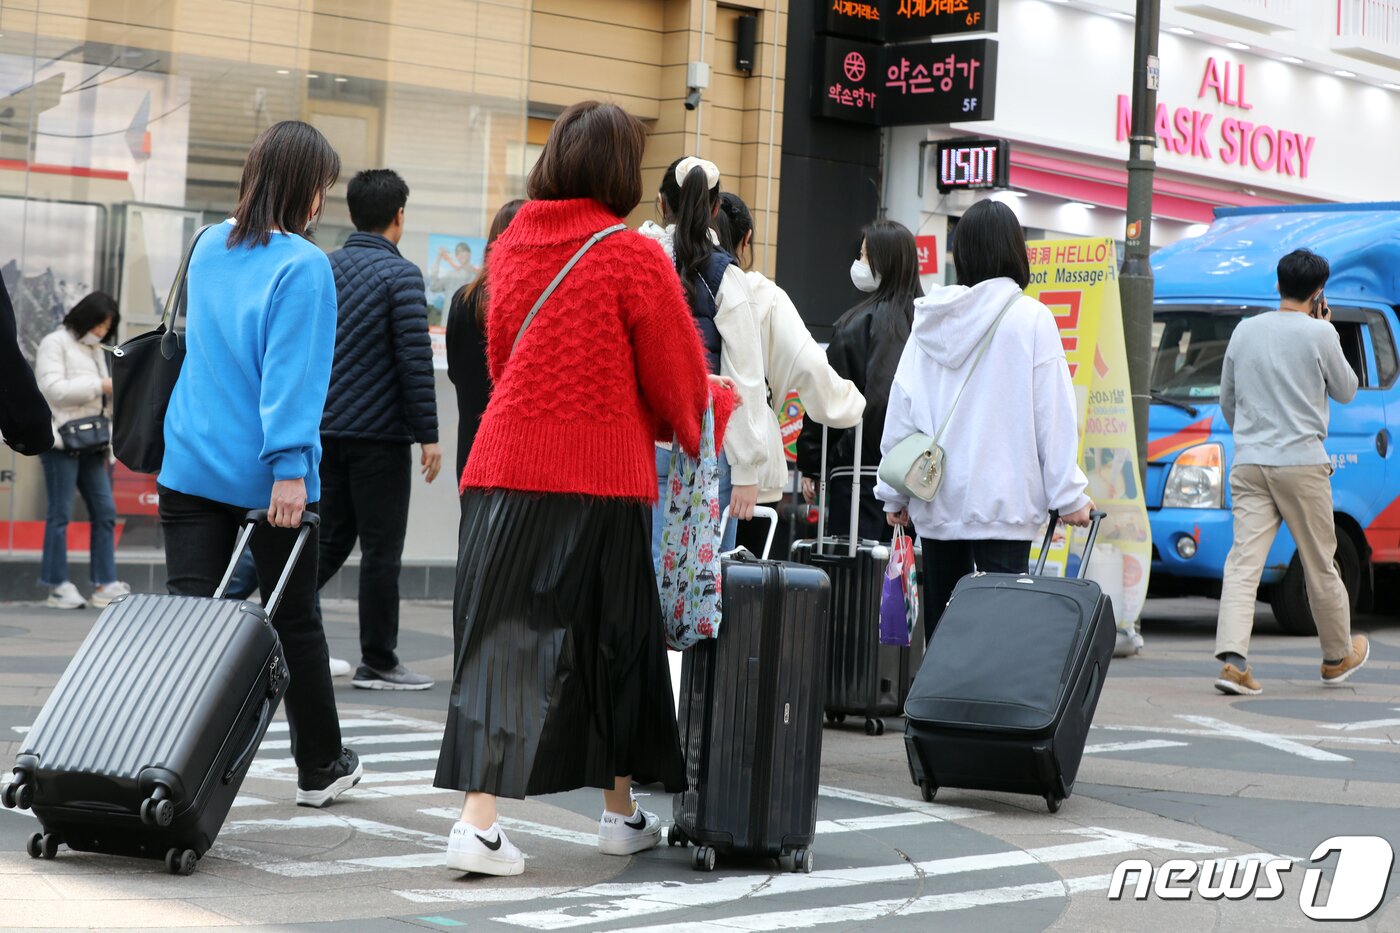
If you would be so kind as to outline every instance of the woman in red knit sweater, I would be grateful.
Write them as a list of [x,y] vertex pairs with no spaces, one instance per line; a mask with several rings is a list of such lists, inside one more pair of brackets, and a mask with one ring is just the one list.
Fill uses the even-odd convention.
[[527,184],[530,198],[489,252],[488,364],[494,387],[461,480],[463,508],[454,613],[456,659],[448,718],[434,786],[466,791],[462,815],[449,836],[448,868],[495,875],[519,875],[525,862],[497,825],[496,796],[516,798],[593,786],[605,789],[599,849],[623,856],[657,845],[660,820],[634,804],[632,778],[680,792],[685,786],[660,610],[650,556],[650,504],[657,496],[653,441],[674,436],[688,451],[698,451],[701,419],[712,389],[703,353],[673,267],[660,248],[632,231],[613,232],[585,254],[522,332],[522,323],[539,296],[591,235],[617,224],[639,203],[645,129],[617,106],[588,102],[568,108],[557,120]]

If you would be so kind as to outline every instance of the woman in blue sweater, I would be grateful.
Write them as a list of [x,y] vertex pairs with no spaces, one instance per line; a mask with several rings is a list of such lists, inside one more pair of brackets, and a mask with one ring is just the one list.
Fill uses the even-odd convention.
[[[291,551],[303,510],[315,511],[319,498],[320,424],[328,388],[337,324],[336,288],[328,259],[307,234],[340,170],[339,158],[322,134],[306,123],[286,120],[260,134],[247,156],[233,217],[200,235],[188,267],[186,357],[165,418],[165,454],[159,478],[160,510],[167,560],[167,587],[172,594],[211,597],[223,575],[244,515],[251,509],[268,507],[271,527],[255,532],[251,545],[265,602]],[[358,782],[363,770],[355,753],[342,747],[324,632],[314,607],[318,544],[314,528],[273,618],[291,675],[286,704],[298,776],[297,805],[322,807]]]

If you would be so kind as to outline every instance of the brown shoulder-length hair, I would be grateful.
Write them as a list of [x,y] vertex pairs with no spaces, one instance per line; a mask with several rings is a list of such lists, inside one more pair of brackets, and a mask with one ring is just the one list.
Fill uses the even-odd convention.
[[306,236],[318,193],[322,197],[337,180],[340,172],[340,157],[320,132],[304,121],[282,121],[263,131],[253,143],[245,162],[233,216],[236,221],[227,239],[229,248],[245,242],[255,246],[267,245],[275,230]]
[[640,203],[642,196],[641,168],[647,130],[640,121],[616,105],[594,101],[585,101],[569,107],[557,118],[550,131],[542,154],[529,175],[526,191],[530,199],[555,200],[590,198],[602,204],[617,216],[627,215]]

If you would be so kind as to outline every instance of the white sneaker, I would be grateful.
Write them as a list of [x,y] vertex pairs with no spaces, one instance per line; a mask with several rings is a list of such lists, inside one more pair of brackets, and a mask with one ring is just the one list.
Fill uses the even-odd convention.
[[661,837],[661,821],[656,815],[643,809],[634,802],[634,814],[629,817],[608,811],[604,812],[599,825],[599,849],[604,855],[626,856],[645,851],[658,845]]
[[46,606],[57,609],[72,610],[86,608],[87,602],[81,595],[74,584],[70,582],[65,582],[53,589],[46,601]]
[[130,586],[122,582],[112,582],[98,587],[94,592],[90,600],[91,605],[96,608],[104,608],[121,596],[130,595],[131,591]]
[[498,823],[494,823],[488,830],[483,831],[464,821],[457,821],[450,832],[445,863],[450,870],[497,876],[513,876],[522,874],[524,869],[524,857],[520,850],[511,843],[500,828]]
[[1144,645],[1144,641],[1141,635],[1134,630],[1121,630],[1117,631],[1115,647],[1113,654],[1113,658],[1124,658],[1136,655],[1140,652]]
[[351,673],[352,667],[348,661],[330,656],[329,663],[330,673],[333,678],[346,676]]

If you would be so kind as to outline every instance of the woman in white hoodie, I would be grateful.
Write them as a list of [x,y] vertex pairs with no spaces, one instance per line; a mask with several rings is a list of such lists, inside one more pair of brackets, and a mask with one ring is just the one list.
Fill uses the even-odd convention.
[[[916,301],[912,334],[896,370],[880,449],[884,455],[912,433],[934,435],[947,420],[940,444],[945,452],[944,480],[933,501],[911,500],[881,481],[876,490],[892,526],[912,523],[923,544],[925,606],[932,607],[925,633],[928,639],[958,580],[972,571],[1026,573],[1030,547],[1053,508],[1068,525],[1087,526],[1092,504],[1085,492],[1087,481],[1078,464],[1078,430],[1074,390],[1057,326],[1050,309],[1022,292],[1030,281],[1026,247],[1018,219],[1006,205],[988,199],[974,204],[957,224],[951,245],[959,285],[939,288]],[[977,364],[984,340],[987,349]],[[965,382],[967,390],[954,402]]]
[[51,590],[46,604],[54,609],[82,609],[88,604],[68,577],[67,534],[75,491],[82,495],[91,520],[90,567],[93,606],[102,607],[131,589],[117,581],[114,548],[116,514],[106,445],[79,450],[66,449],[58,428],[70,422],[102,416],[110,418],[112,385],[101,340],[114,330],[119,316],[116,302],[105,293],[90,293],[65,315],[62,326],[42,339],[35,358],[35,379],[51,408],[55,442],[53,450],[41,454],[48,500],[40,581]]
[[747,269],[752,263],[753,220],[747,205],[735,194],[724,191],[714,226],[721,248],[733,256],[745,272],[761,347],[770,404],[764,408],[766,458],[760,475],[758,501],[764,503],[780,500],[790,473],[778,416],[790,392],[799,395],[808,418],[836,429],[852,428],[863,418],[865,399],[853,381],[841,377],[829,364],[825,353],[813,338],[787,293],[761,273]]

